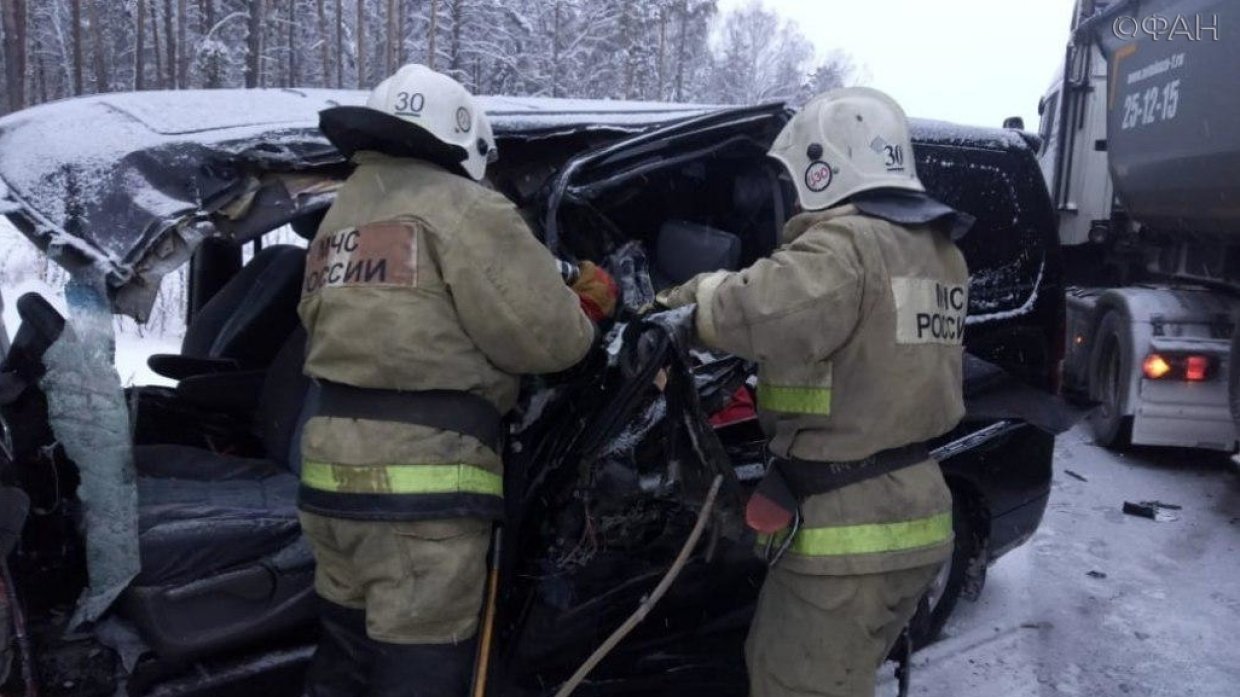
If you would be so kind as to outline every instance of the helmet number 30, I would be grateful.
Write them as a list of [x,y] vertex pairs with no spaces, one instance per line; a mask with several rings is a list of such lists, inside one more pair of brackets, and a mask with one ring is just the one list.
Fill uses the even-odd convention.
[[395,113],[409,115],[420,115],[425,105],[425,96],[421,93],[399,92],[396,97],[394,107]]
[[886,154],[886,160],[885,165],[889,171],[901,171],[904,167],[904,151],[902,145],[886,145],[884,149]]

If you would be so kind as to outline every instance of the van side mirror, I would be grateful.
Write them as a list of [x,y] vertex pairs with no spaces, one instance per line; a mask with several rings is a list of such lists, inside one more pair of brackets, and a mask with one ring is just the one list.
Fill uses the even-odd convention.
[[1015,117],[1010,117],[1004,120],[1003,124],[1003,128],[1008,129],[1025,130],[1025,125],[1022,117],[1017,116]]
[[1039,101],[1038,106],[1038,115],[1042,117],[1045,113],[1046,105],[1046,98],[1042,97]]

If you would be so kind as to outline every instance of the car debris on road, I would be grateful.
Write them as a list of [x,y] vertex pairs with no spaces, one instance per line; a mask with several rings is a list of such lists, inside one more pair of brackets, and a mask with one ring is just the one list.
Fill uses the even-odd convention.
[[1136,503],[1125,501],[1122,509],[1125,514],[1138,517],[1142,517],[1161,522],[1170,522],[1179,520],[1179,516],[1169,511],[1183,510],[1181,506],[1154,501],[1144,501]]

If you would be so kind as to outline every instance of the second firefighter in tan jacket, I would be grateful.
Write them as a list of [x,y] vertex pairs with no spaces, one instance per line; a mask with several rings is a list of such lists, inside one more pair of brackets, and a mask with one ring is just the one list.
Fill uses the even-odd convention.
[[819,96],[795,116],[777,140],[771,154],[791,173],[804,212],[787,222],[781,248],[744,271],[703,275],[661,298],[666,306],[696,303],[695,327],[704,345],[759,363],[758,405],[775,468],[784,473],[799,504],[799,530],[777,533],[767,546],[784,550],[764,585],[746,649],[752,696],[816,695],[872,696],[877,670],[952,548],[951,496],[937,464],[921,444],[952,429],[963,416],[962,359],[968,280],[965,260],[952,241],[952,229],[967,226],[968,218],[927,197],[915,173],[906,119],[896,103],[874,90],[855,88]]
[[322,636],[306,689],[314,697],[418,694],[427,697],[462,697],[467,689],[484,586],[490,525],[504,513],[501,417],[516,404],[520,375],[563,371],[582,359],[596,331],[585,310],[605,315],[615,303],[614,286],[602,271],[586,263],[572,292],[552,256],[535,238],[510,201],[479,183],[496,148],[484,113],[462,85],[421,65],[410,65],[375,88],[366,107],[339,107],[322,113],[323,131],[356,165],[309,246],[300,314],[309,336],[305,370],[320,385],[319,403],[304,431],[300,502],[302,524],[316,556],[316,590],[322,601]]

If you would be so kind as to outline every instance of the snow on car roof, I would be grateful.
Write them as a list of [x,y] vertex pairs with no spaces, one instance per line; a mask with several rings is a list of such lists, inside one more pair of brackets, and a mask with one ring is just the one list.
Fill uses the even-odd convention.
[[[203,182],[170,182],[203,166],[241,154],[278,157],[282,148],[332,153],[317,127],[319,111],[332,106],[365,104],[365,91],[309,89],[227,89],[116,93],[73,98],[32,107],[0,118],[0,213],[22,213],[34,227],[39,247],[62,246],[77,250],[83,258],[115,270],[132,264],[135,238],[149,238],[156,230],[103,231],[99,226],[167,221],[195,212],[215,191],[203,190]],[[498,136],[535,137],[584,128],[628,132],[705,113],[719,108],[661,103],[480,96]]]
[[[179,142],[208,145],[294,139],[302,142],[322,140],[317,130],[318,112],[331,106],[364,104],[366,93],[362,91],[310,89],[230,89],[116,93],[76,98],[40,105],[0,118],[0,177],[14,198],[46,217],[51,225],[61,228],[66,221],[66,193],[77,187],[79,197],[105,178],[125,155]],[[713,108],[662,103],[481,96],[497,134],[513,136],[574,127],[606,128],[625,131],[706,113]]]
[[1027,150],[1030,146],[1018,130],[963,125],[937,120],[910,118],[910,127],[914,140],[970,147],[979,147],[1008,150]]

